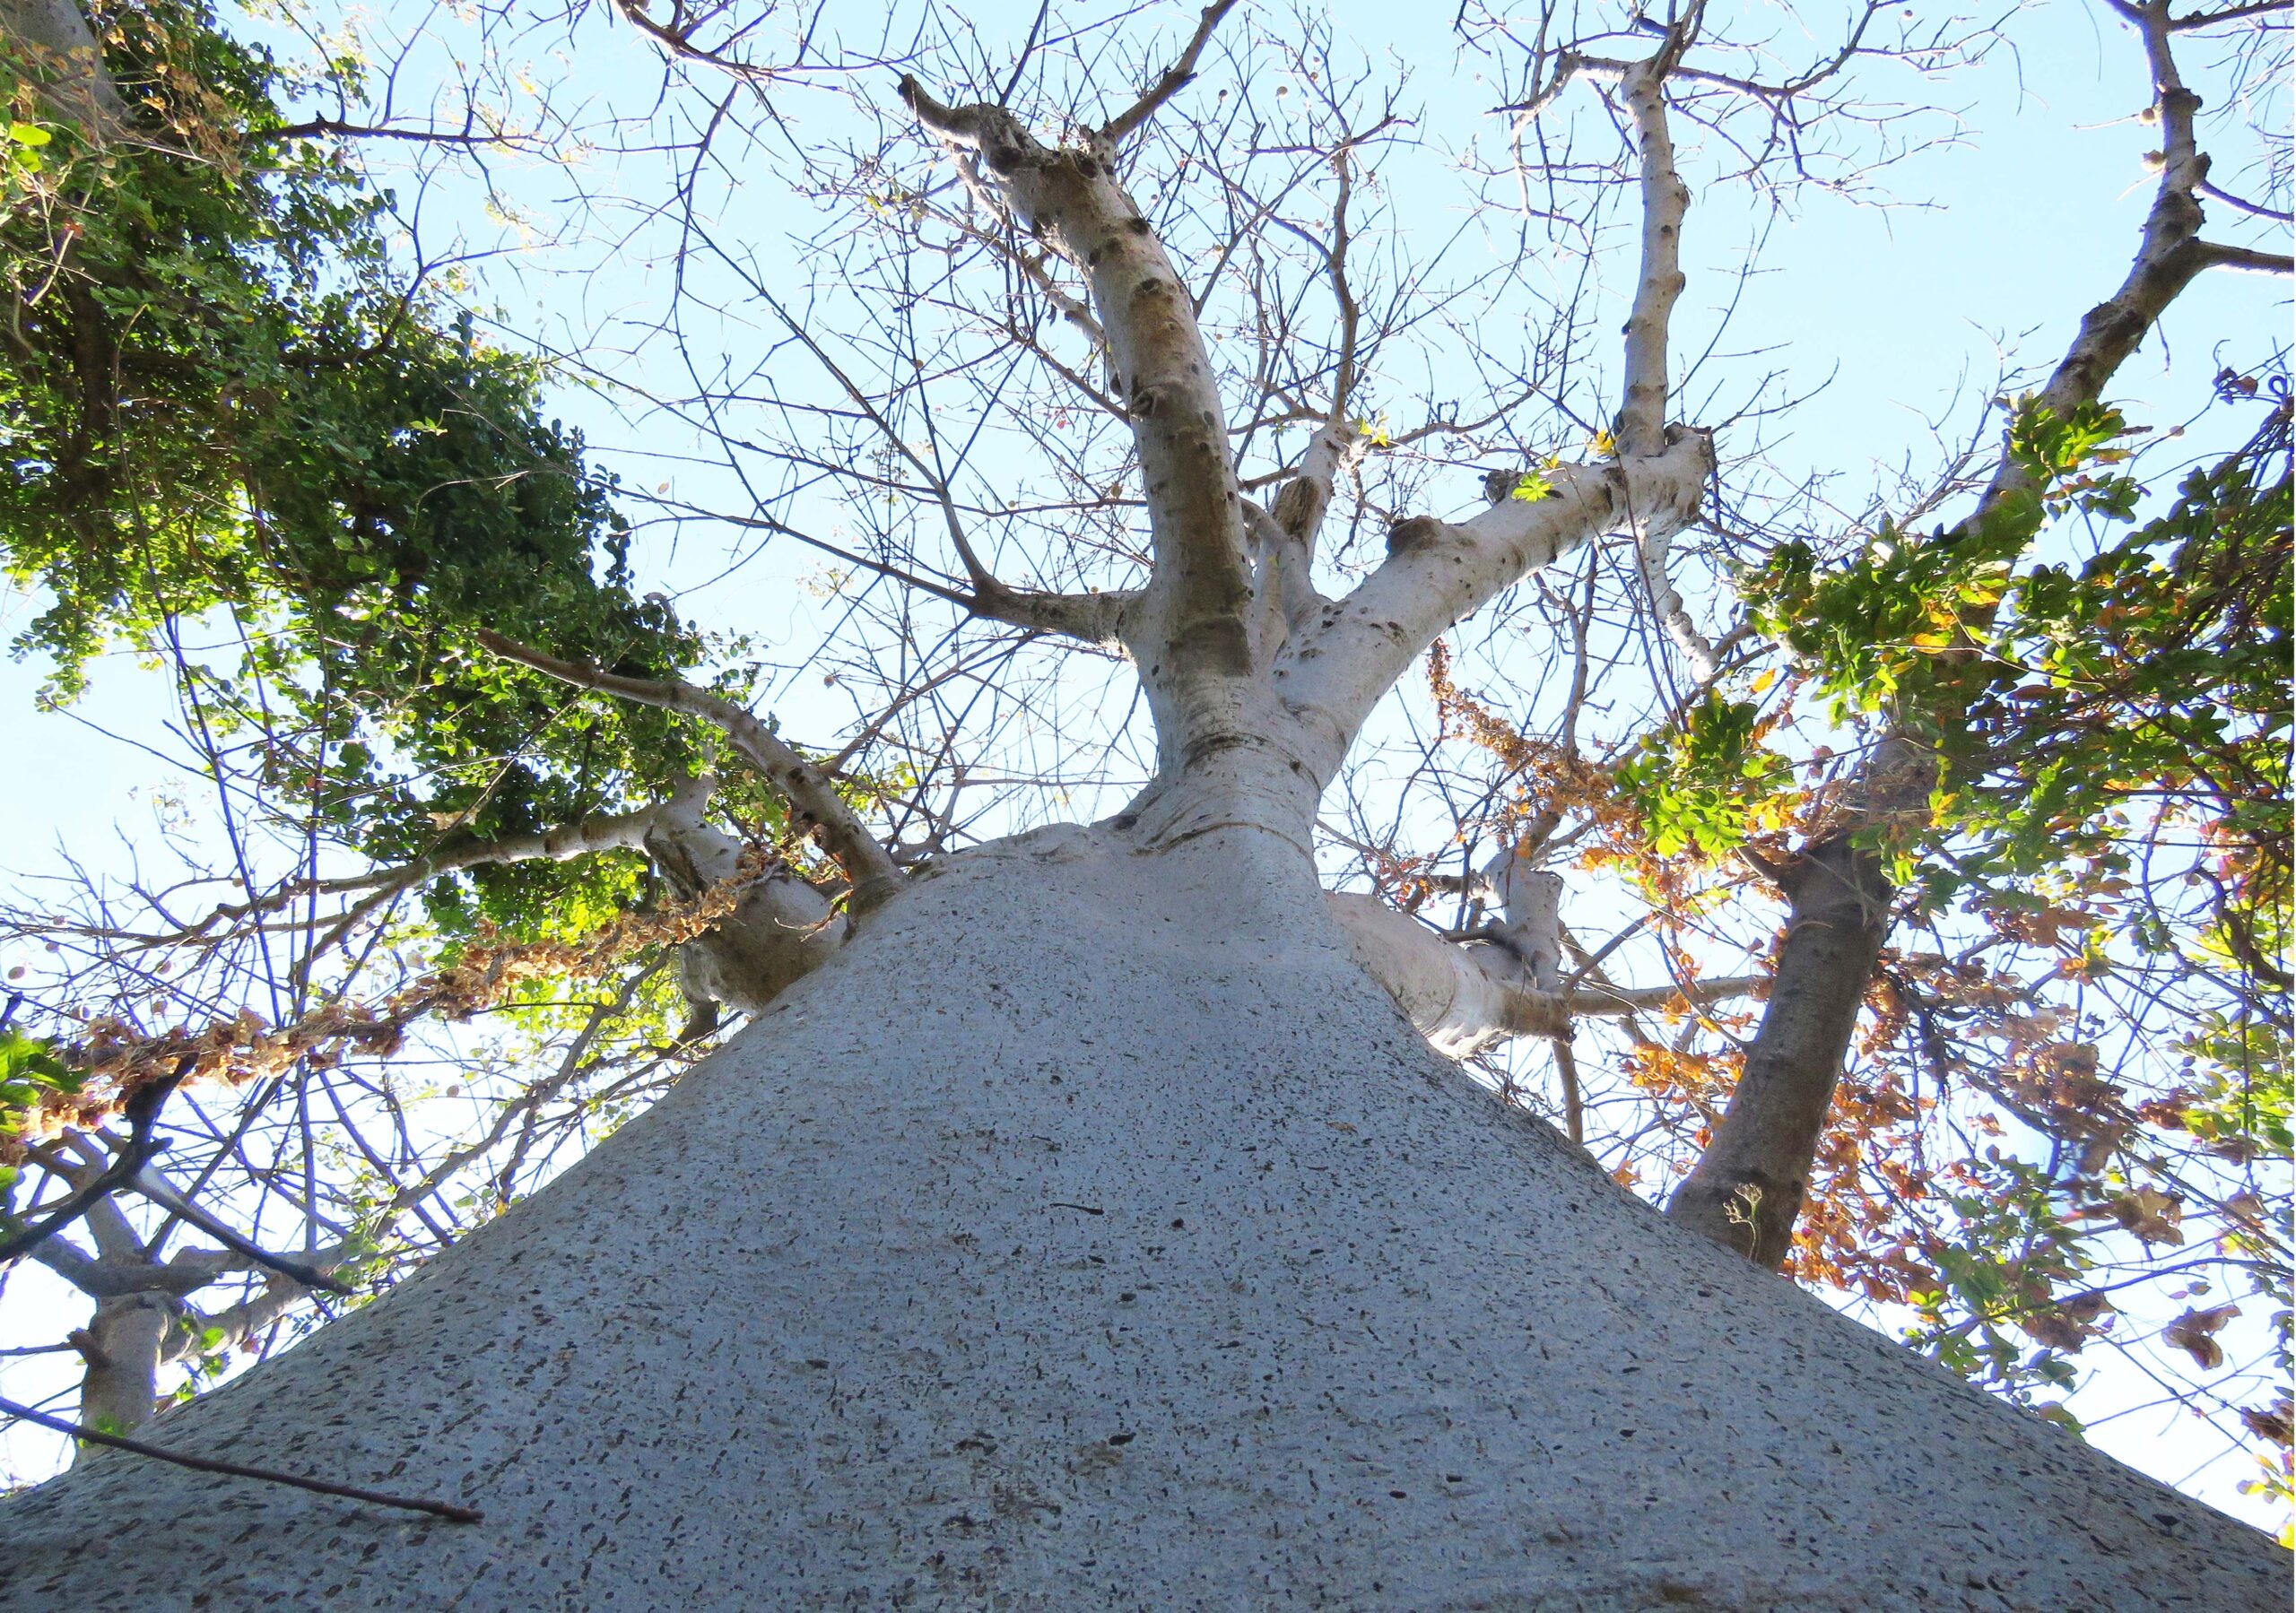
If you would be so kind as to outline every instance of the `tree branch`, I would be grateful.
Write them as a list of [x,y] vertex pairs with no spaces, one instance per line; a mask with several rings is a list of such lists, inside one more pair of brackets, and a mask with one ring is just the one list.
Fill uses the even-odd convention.
[[770,731],[752,713],[714,694],[682,682],[636,678],[608,672],[586,661],[562,661],[485,629],[476,635],[489,651],[572,685],[697,716],[717,726],[769,784],[789,802],[794,816],[810,820],[818,829],[823,846],[839,863],[853,884],[852,906],[859,913],[881,904],[901,887],[904,878],[884,847],[872,836],[822,772]]
[[[1687,279],[1680,268],[1680,238],[1691,195],[1675,166],[1664,93],[1665,76],[1687,36],[1675,29],[1659,54],[1628,69],[1622,91],[1636,120],[1641,160],[1642,230],[1640,273],[1625,334],[1625,393],[1614,432],[1622,458],[1634,460],[1662,451],[1669,391],[1667,359],[1671,313]],[[1716,673],[1713,646],[1696,628],[1667,574],[1672,527],[1664,522],[1643,522],[1636,527],[1638,559],[1654,613],[1666,637],[1684,656],[1699,683],[1709,682]]]
[[249,1479],[394,1508],[418,1512],[459,1522],[483,1522],[483,1513],[475,1509],[430,1499],[408,1497],[263,1468],[174,1452],[135,1439],[84,1427],[11,1401],[0,1398],[0,1414],[25,1420],[83,1442],[117,1449],[190,1470]]
[[1248,616],[1252,597],[1242,495],[1235,479],[1221,399],[1190,297],[1151,227],[1111,170],[1112,147],[1100,140],[1095,150],[1048,149],[1002,107],[942,105],[912,77],[903,77],[900,93],[921,124],[955,154],[974,154],[1017,219],[1084,275],[1108,343],[1116,395],[1126,404],[1142,466],[1152,559],[1150,585],[1124,623],[1169,759],[1222,718],[1224,707],[1209,686],[1248,674],[1251,663]]
[[190,1074],[197,1061],[193,1056],[184,1056],[170,1072],[138,1088],[126,1098],[122,1112],[130,1123],[130,1136],[113,1163],[75,1189],[32,1226],[0,1242],[0,1268],[18,1258],[91,1210],[117,1187],[126,1184],[166,1145],[153,1135],[158,1115],[169,1095]]
[[[2177,295],[2209,264],[2206,251],[2196,241],[2204,218],[2195,193],[2206,179],[2210,159],[2197,148],[2195,125],[2202,98],[2184,85],[2170,49],[2167,7],[2116,4],[2144,36],[2156,95],[2157,119],[2161,136],[2161,177],[2134,262],[2118,291],[2086,315],[2073,343],[2039,395],[2039,402],[2062,417],[2076,405],[2093,402]],[[1988,507],[2011,488],[2022,485],[2023,474],[2005,455],[1983,502]]]
[[527,861],[562,861],[608,850],[640,848],[648,831],[665,816],[683,817],[701,810],[715,789],[717,780],[705,774],[683,783],[666,801],[623,813],[596,815],[552,829],[502,837],[429,854],[405,863],[335,879],[290,881],[250,902],[219,906],[206,919],[169,939],[189,941],[221,923],[270,913],[308,897],[376,892],[387,895],[421,885],[444,873]]
[[2228,244],[2196,239],[2194,245],[2207,267],[2285,276],[2296,273],[2296,262],[2290,255],[2269,253]]
[[1621,1018],[1676,1005],[1693,1006],[1749,995],[1767,984],[1764,976],[1731,976],[1644,988],[1583,986],[1565,990],[1544,989],[1535,983],[1535,968],[1506,945],[1453,943],[1377,898],[1359,893],[1326,893],[1327,906],[1358,963],[1378,981],[1437,1051],[1458,1060],[1525,1035],[1566,1041],[1578,1018]]
[[[1789,1253],[1812,1162],[1888,926],[1895,891],[1878,853],[1860,844],[1860,829],[1897,814],[1920,811],[1939,777],[1934,748],[1893,722],[1846,792],[1839,817],[1780,872],[1790,910],[1770,997],[1728,1105],[1697,1164],[1669,1201],[1668,1215],[1709,1239],[1775,1270]],[[2208,264],[2196,193],[2209,168],[2194,135],[2200,98],[2183,85],[2171,54],[2166,0],[2109,0],[2143,33],[2156,92],[2162,173],[2134,263],[2114,296],[2090,310],[2038,401],[2060,416],[2094,401],[2170,302]],[[1969,526],[2005,497],[2031,489],[2031,479],[2005,449]],[[1981,631],[1997,607],[1979,604],[1963,611],[1964,624]],[[1955,710],[1924,713],[1930,725],[1952,723]]]
[[186,1198],[146,1166],[127,1177],[126,1185],[220,1243],[244,1260],[307,1288],[347,1296],[357,1292],[352,1286],[314,1266],[269,1253]]
[[1713,462],[1710,438],[1677,429],[1657,454],[1606,464],[1564,466],[1544,473],[1548,490],[1535,501],[1509,496],[1462,524],[1416,516],[1390,531],[1387,559],[1344,599],[1324,608],[1311,631],[1299,636],[1275,672],[1279,694],[1294,705],[1318,712],[1327,725],[1329,741],[1344,750],[1380,698],[1439,634],[1526,575],[1561,558],[1597,533],[1628,524],[1678,529],[1692,517]]
[[1196,31],[1176,63],[1132,107],[1103,126],[1099,134],[1100,140],[1113,150],[1149,120],[1170,98],[1194,79],[1197,61],[1216,26],[1234,6],[1235,0],[1217,0],[1203,11]]
[[459,131],[397,127],[386,125],[358,125],[334,118],[321,117],[270,128],[248,131],[242,137],[249,145],[322,136],[388,139],[417,143],[474,148],[499,145],[517,145],[523,137],[510,134],[484,132],[469,126]]

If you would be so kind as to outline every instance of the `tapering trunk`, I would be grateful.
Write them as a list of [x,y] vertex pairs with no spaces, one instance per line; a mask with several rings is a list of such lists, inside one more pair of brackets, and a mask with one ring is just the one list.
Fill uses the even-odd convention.
[[172,1445],[475,1505],[486,1521],[461,1527],[106,1454],[0,1513],[0,1608],[581,1608],[1111,1607],[2279,1609],[2288,1571],[2266,1539],[1985,1398],[1634,1201],[1544,1125],[1500,1106],[1431,1054],[1349,956],[1289,837],[1209,824],[1153,855],[1114,830],[1052,829],[962,857],[874,914],[853,942],[591,1158],[384,1299],[148,1430]]
[[1807,1187],[1807,1178],[1866,990],[1886,937],[1893,891],[1877,855],[1841,832],[1810,846],[1785,872],[1788,919],[1769,1001],[1730,1103],[1695,1167],[1669,1201],[1668,1214],[1680,1224],[1774,1270],[1786,1260]]

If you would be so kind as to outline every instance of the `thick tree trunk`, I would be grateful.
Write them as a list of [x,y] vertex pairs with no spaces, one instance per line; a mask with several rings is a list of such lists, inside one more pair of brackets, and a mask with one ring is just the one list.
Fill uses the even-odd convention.
[[1786,1261],[1806,1192],[1807,1178],[1870,979],[1886,936],[1893,892],[1876,854],[1857,847],[1843,831],[1815,843],[1796,859],[1783,876],[1789,915],[1770,995],[1738,1084],[1710,1143],[1668,1203],[1668,1213],[1679,1223],[1775,1270]]
[[1114,830],[1052,829],[967,855],[898,897],[728,1048],[581,1165],[381,1301],[148,1430],[155,1443],[475,1505],[486,1521],[459,1527],[106,1453],[0,1513],[0,1608],[2274,1608],[2285,1604],[2286,1560],[2261,1537],[1978,1393],[1635,1202],[1546,1127],[1480,1092],[1431,1052],[1349,956],[1290,839],[1227,826],[1150,855]]

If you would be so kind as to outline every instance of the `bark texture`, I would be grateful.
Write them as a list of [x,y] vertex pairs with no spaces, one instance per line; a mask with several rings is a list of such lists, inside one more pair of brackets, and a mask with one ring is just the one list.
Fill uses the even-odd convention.
[[164,1296],[144,1290],[100,1299],[94,1309],[81,1348],[86,1364],[80,1400],[79,1419],[86,1425],[111,1432],[130,1432],[152,1418],[158,1400],[157,1379],[164,1343],[174,1321]]
[[100,143],[126,133],[128,111],[105,63],[100,46],[74,0],[0,0],[0,42],[32,73],[46,110],[78,126],[91,140]]
[[1066,828],[984,848],[915,883],[733,1044],[576,1169],[381,1300],[151,1428],[155,1443],[478,1505],[483,1524],[449,1525],[104,1453],[0,1513],[0,1609],[1136,1608],[2280,1609],[2287,1561],[2261,1537],[1987,1398],[1635,1202],[1544,1124],[1501,1106],[1431,1053],[1348,955],[1307,864],[1283,836],[1217,828],[1153,856],[1114,831]]
[[1675,1221],[1774,1270],[1788,1255],[1815,1151],[1888,925],[1894,892],[1875,854],[1856,847],[1848,832],[1839,832],[1810,846],[1784,873],[1788,915],[1770,995],[1724,1121],[1667,1206]]

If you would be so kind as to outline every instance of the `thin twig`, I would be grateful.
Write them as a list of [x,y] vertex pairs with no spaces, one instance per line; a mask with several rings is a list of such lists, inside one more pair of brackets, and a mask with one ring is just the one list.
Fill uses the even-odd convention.
[[197,1471],[213,1472],[292,1487],[317,1493],[433,1515],[463,1523],[480,1523],[484,1516],[479,1510],[438,1500],[401,1496],[349,1485],[167,1450],[135,1439],[93,1429],[4,1399],[0,1399],[0,1414],[22,1419],[85,1442],[122,1450]]

